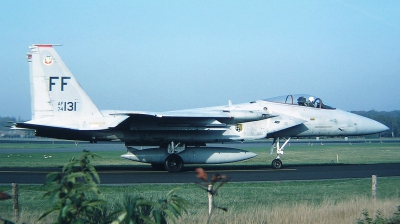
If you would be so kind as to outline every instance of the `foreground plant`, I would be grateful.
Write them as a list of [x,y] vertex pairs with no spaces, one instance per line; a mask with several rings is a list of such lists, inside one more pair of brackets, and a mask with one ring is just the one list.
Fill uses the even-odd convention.
[[56,201],[54,205],[40,216],[39,220],[40,220],[53,212],[58,212],[58,216],[57,223],[96,223],[100,222],[101,214],[103,214],[102,205],[106,204],[101,195],[96,183],[100,183],[100,179],[94,167],[90,163],[90,158],[98,157],[98,156],[84,149],[83,154],[79,159],[74,157],[63,167],[61,172],[55,172],[49,173],[46,177],[46,183],[42,186],[46,191],[42,198],[49,197],[50,201]]
[[187,208],[187,201],[180,197],[175,194],[176,189],[172,189],[167,195],[165,199],[161,199],[156,202],[149,201],[141,197],[133,197],[129,195],[125,197],[124,207],[119,211],[115,212],[110,216],[119,216],[111,223],[116,224],[122,223],[139,224],[150,223],[161,224],[165,224],[169,219],[175,223],[176,223],[176,218],[179,218],[183,213],[187,213],[186,206]]
[[100,192],[96,183],[100,183],[100,179],[95,169],[90,163],[90,158],[94,158],[98,156],[84,149],[83,154],[80,158],[73,157],[63,168],[61,172],[54,172],[47,175],[46,182],[42,187],[47,191],[42,197],[49,197],[51,202],[56,201],[52,207],[40,216],[39,221],[53,212],[58,211],[58,217],[56,223],[128,223],[132,224],[151,223],[162,224],[167,223],[167,220],[172,220],[175,224],[175,219],[180,217],[182,214],[187,212],[186,208],[187,204],[186,200],[176,195],[174,190],[170,191],[167,195],[165,199],[161,199],[156,202],[149,201],[143,198],[126,195],[123,208],[114,212],[107,216],[108,210],[107,204]]
[[213,198],[217,193],[220,187],[221,187],[230,180],[230,177],[226,177],[225,175],[215,174],[212,176],[211,181],[208,181],[207,177],[207,173],[201,168],[197,168],[196,171],[197,175],[195,176],[202,181],[201,182],[197,182],[198,186],[204,190],[208,191],[209,205],[209,212],[208,216],[207,223],[209,223],[214,209],[215,207],[224,211],[227,211],[227,209],[222,207],[216,206],[215,206]]
[[[12,198],[11,195],[10,195],[6,193],[0,192],[0,201],[3,200],[7,200]],[[9,220],[5,219],[4,219],[0,217],[0,221],[5,224],[12,224],[15,223]]]
[[374,220],[371,218],[369,212],[365,210],[362,211],[362,213],[364,217],[364,219],[359,219],[357,223],[358,224],[400,224],[400,206],[397,207],[397,212],[394,213],[394,217],[388,219],[383,217],[382,218],[382,213],[379,211],[378,210]]

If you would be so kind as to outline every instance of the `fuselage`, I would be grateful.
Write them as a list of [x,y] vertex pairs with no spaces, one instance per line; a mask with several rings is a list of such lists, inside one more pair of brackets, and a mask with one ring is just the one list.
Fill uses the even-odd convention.
[[[142,117],[136,118],[123,115],[115,115],[122,111],[101,111],[104,117],[121,116],[122,123],[115,127],[105,130],[75,130],[53,127],[37,128],[37,135],[41,136],[76,140],[97,141],[122,141],[130,145],[139,145],[156,146],[166,144],[172,141],[179,142],[184,142],[188,145],[194,145],[199,146],[209,143],[252,140],[265,138],[286,137],[325,136],[345,136],[364,135],[376,133],[386,130],[387,127],[378,122],[352,113],[337,109],[327,109],[304,106],[290,103],[283,103],[264,100],[259,100],[248,103],[186,110],[170,111],[165,113],[178,114],[192,114],[197,112],[213,114],[221,114],[231,116],[228,120],[220,119],[224,122],[216,122],[212,119],[208,120],[195,121],[190,117],[181,119],[170,124],[167,119],[159,119],[155,117]],[[247,119],[234,120],[238,113],[243,114],[249,114],[246,122],[239,122]],[[260,120],[257,116],[265,116],[267,113],[268,117]],[[251,115],[255,120],[251,121]]]
[[203,146],[207,143],[254,140],[271,137],[340,136],[364,135],[385,131],[387,127],[373,120],[327,106],[321,99],[306,94],[290,95],[261,100],[240,104],[231,104],[213,107],[161,112],[125,111],[103,111],[99,110],[80,85],[75,77],[69,70],[51,44],[33,44],[27,56],[30,74],[32,109],[32,120],[15,124],[15,128],[25,128],[35,130],[37,136],[65,139],[91,141],[121,141],[129,145],[137,145],[160,146],[177,142],[191,146]]

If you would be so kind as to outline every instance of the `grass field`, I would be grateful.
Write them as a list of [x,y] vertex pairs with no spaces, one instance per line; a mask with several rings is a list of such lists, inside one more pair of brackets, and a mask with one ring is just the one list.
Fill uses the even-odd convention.
[[[371,179],[365,179],[279,182],[251,183],[229,183],[221,188],[215,199],[216,205],[228,208],[228,212],[217,210],[213,217],[213,223],[355,223],[358,218],[362,218],[362,210],[367,209],[373,216],[378,209],[389,218],[400,204],[400,177],[378,178],[378,200],[371,199]],[[139,195],[154,200],[161,198],[171,189],[179,188],[178,194],[189,201],[188,213],[180,219],[178,223],[205,223],[207,216],[207,193],[193,184],[134,185],[126,186],[100,186],[100,190],[107,200],[111,210],[121,202],[126,194]],[[21,211],[20,222],[35,223],[37,218],[50,206],[48,199],[42,199],[43,191],[40,186],[22,185],[19,196]],[[12,219],[12,200],[0,202],[0,217]],[[2,185],[0,191],[11,193],[11,187]],[[47,223],[55,216],[52,216],[42,222]]]
[[[356,223],[357,219],[362,217],[362,210],[367,209],[373,218],[378,209],[386,217],[392,216],[400,202],[400,177],[378,178],[378,197],[375,201],[371,197],[371,179],[357,179],[310,181],[292,181],[253,183],[229,183],[221,188],[215,199],[218,206],[229,208],[228,212],[216,211],[212,219],[212,223]],[[310,164],[328,164],[336,161],[338,155],[340,164],[400,163],[400,143],[359,143],[359,144],[323,145],[319,144],[298,146],[293,145],[287,147],[282,158],[285,165]],[[134,185],[126,186],[100,186],[100,190],[106,198],[111,209],[118,205],[126,194],[140,195],[148,199],[155,200],[164,196],[170,189],[179,188],[178,194],[189,201],[188,213],[179,219],[179,223],[206,223],[207,217],[207,193],[193,184]],[[25,150],[21,153],[4,153],[1,149],[9,149],[7,144],[0,144],[0,167],[61,167],[73,156],[80,156],[81,152],[64,152],[69,146],[57,145],[62,152],[55,152],[45,158],[44,154],[34,152],[38,145],[21,145]],[[37,218],[52,204],[46,199],[42,199],[43,191],[40,186],[20,185],[20,223],[36,223]],[[94,166],[141,166],[150,170],[150,166],[121,159],[119,156],[124,153],[118,150],[94,152],[102,157],[93,161]],[[231,164],[234,165],[269,165],[274,156],[269,154],[269,147],[247,149],[260,155],[250,160]],[[0,201],[0,217],[12,219],[12,200]],[[11,194],[11,186],[1,185],[0,191]],[[54,216],[49,216],[43,223],[53,222]],[[83,150],[85,146],[77,146]]]
[[[295,145],[286,147],[284,155],[281,157],[284,165],[315,164],[328,164],[338,162],[342,164],[362,164],[385,163],[395,163],[400,162],[400,143],[359,143],[355,144],[332,144]],[[55,145],[21,144],[0,144],[0,167],[61,167],[71,158],[80,154],[75,151],[71,152],[66,151],[67,148],[74,147],[82,150],[88,147],[84,145],[73,146],[64,144]],[[110,146],[110,150],[92,151],[101,157],[93,161],[93,164],[97,166],[142,166],[150,168],[150,165],[126,160],[119,157],[126,152],[120,147],[115,151]],[[277,156],[273,154],[269,155],[269,145],[266,144],[265,148],[252,147],[243,149],[257,153],[258,156],[250,160],[229,164],[232,165],[270,165],[271,161]],[[52,152],[47,153],[39,152],[35,152],[39,147],[49,148],[53,148]],[[13,148],[18,149],[24,149],[23,152],[13,153],[8,152]],[[4,149],[8,149],[6,153],[2,152]]]

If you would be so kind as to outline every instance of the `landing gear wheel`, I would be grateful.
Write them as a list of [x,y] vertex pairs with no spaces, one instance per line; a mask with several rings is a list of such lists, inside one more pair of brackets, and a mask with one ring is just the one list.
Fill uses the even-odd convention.
[[274,159],[271,164],[273,169],[281,169],[282,165],[282,161],[279,159]]
[[175,154],[172,154],[168,156],[165,161],[165,168],[168,172],[172,172],[173,173],[182,171],[184,164],[183,160],[182,159],[179,155]]
[[151,165],[153,169],[153,170],[160,171],[165,170],[165,165],[162,163],[151,163]]

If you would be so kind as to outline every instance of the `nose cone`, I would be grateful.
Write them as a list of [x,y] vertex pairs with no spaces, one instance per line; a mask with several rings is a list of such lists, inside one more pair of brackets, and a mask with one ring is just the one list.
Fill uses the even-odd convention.
[[363,135],[373,134],[382,132],[388,130],[389,128],[385,125],[381,123],[371,119],[365,117],[359,116],[359,118],[357,124],[357,130],[358,134]]

